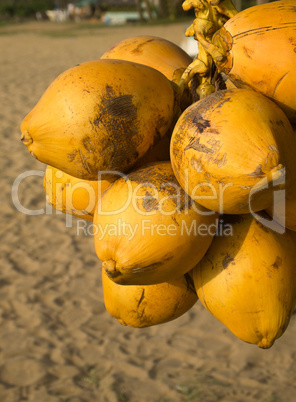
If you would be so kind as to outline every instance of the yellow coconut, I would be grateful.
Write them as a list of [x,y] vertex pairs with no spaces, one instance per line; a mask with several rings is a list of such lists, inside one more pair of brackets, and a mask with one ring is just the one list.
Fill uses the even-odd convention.
[[[96,204],[102,193],[110,186],[112,182],[121,177],[121,175],[107,174],[103,174],[104,179],[100,180],[86,180],[77,178],[51,166],[47,165],[44,176],[43,185],[46,195],[46,199],[48,204],[53,206],[57,210],[87,220],[92,221]],[[170,137],[166,135],[156,144],[136,163],[135,167],[140,167],[152,162],[168,161],[170,157]]]
[[161,138],[168,132],[175,117],[176,107],[175,93],[171,83],[165,76],[155,69],[143,65],[121,60],[97,60],[83,63],[67,70],[54,80],[21,126],[22,140],[32,155],[42,162],[59,169],[73,176],[87,180],[97,180],[98,171],[127,171]]
[[105,191],[98,203],[94,217],[94,235],[96,252],[108,276],[116,283],[130,285],[148,285],[170,281],[185,274],[197,264],[206,252],[214,236],[217,223],[217,214],[207,210],[193,202],[180,187],[173,173],[170,162],[159,162],[140,168],[117,180]]
[[214,34],[212,41],[216,48],[213,54],[216,64],[220,70],[226,73],[236,86],[245,87],[250,87],[275,100],[285,112],[291,121],[296,121],[296,98],[295,94],[296,76],[296,50],[296,15],[295,10],[296,0],[286,0],[284,1],[276,1],[247,8],[229,19],[221,29]]
[[258,92],[246,89],[228,89],[213,93],[202,100],[195,103],[185,110],[178,120],[172,135],[171,146],[171,162],[176,177],[183,188],[194,200],[209,209],[228,214],[239,214],[262,210],[271,206],[273,202],[273,193],[276,188],[285,188],[285,174],[291,180],[295,175],[296,170],[294,154],[295,138],[290,122],[278,105]]
[[116,180],[117,176],[110,176],[107,181],[107,175],[105,180],[90,181],[77,178],[51,166],[47,165],[44,176],[43,185],[46,195],[47,202],[57,210],[81,218],[92,221],[96,204],[98,199],[101,195],[110,185],[112,181]]
[[170,80],[175,82],[175,77],[179,79],[179,70],[183,70],[192,62],[192,58],[182,49],[177,45],[172,42],[162,38],[154,36],[143,35],[124,39],[106,51],[101,57],[101,59],[117,59],[126,60],[146,65],[155,68],[166,76]]
[[296,303],[296,278],[295,271],[296,249],[296,233],[289,231],[284,232],[281,226],[273,223],[272,229],[266,226],[266,216],[256,219],[249,213],[248,215],[224,216],[224,226],[229,225],[228,234],[216,236],[205,256],[192,272],[193,279],[198,296],[201,302],[208,311],[230,329],[237,337],[246,342],[255,344],[262,348],[269,348],[285,331]]
[[[192,62],[192,58],[181,48],[172,42],[162,38],[153,36],[144,35],[125,39],[115,45],[106,51],[101,57],[101,59],[115,59],[126,60],[146,65],[156,69],[166,76],[171,81],[177,84],[186,67]],[[192,103],[192,96],[190,91],[187,88],[180,101],[182,111]]]
[[141,286],[131,285],[120,285],[111,280],[104,269],[102,272],[102,280],[105,306],[110,315],[117,319],[123,325],[127,325],[133,327],[144,327],[161,324],[175,319],[186,313],[196,302],[198,299],[194,288],[192,279],[188,273],[169,282],[152,285]]

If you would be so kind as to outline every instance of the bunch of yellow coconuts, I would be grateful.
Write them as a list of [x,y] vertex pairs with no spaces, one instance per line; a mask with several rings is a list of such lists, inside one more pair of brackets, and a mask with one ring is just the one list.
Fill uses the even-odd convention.
[[187,0],[182,4],[185,10],[194,7],[196,18],[185,34],[198,40],[199,52],[194,61],[175,44],[161,38],[141,36],[124,40],[109,50],[98,60],[83,63],[69,69],[56,78],[21,124],[22,140],[33,157],[46,164],[44,183],[47,201],[57,209],[93,223],[96,254],[102,262],[103,288],[106,310],[122,324],[138,327],[160,324],[177,318],[186,312],[199,300],[209,312],[224,324],[240,339],[267,349],[286,330],[296,303],[296,135],[292,127],[296,122],[296,0],[278,1],[250,8],[238,13],[229,0]]

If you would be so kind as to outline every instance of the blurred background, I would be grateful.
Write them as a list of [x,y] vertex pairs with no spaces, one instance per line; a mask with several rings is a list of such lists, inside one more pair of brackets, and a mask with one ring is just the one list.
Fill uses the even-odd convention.
[[[183,11],[182,6],[183,0],[71,0],[1,0],[0,5],[0,21],[23,21],[29,19],[44,20],[48,20],[56,22],[67,21],[73,21],[78,22],[82,20],[91,20],[99,23],[112,24],[116,24],[129,22],[150,21],[157,19],[169,19],[174,20],[180,18],[187,18],[191,14]],[[234,0],[233,3],[239,11],[256,4],[260,4],[268,2],[268,0]],[[191,15],[194,15],[192,10]]]

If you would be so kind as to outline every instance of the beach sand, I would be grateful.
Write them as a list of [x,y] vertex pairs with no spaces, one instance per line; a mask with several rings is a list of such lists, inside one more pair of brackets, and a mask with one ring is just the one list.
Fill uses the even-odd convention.
[[42,182],[45,165],[32,158],[20,140],[20,123],[48,86],[61,72],[81,62],[98,58],[111,46],[124,38],[142,34],[159,36],[180,44],[186,27],[184,23],[161,26],[122,27],[81,30],[80,34],[63,34],[63,25],[56,24],[56,35],[52,24],[32,23],[14,27],[8,26],[0,28],[0,84],[1,182],[3,186],[1,190],[0,293],[0,402],[90,402],[101,401],[112,402],[221,401],[230,402],[259,401],[263,402],[294,401],[296,388],[296,321],[294,315],[285,334],[267,351],[239,340],[197,302],[191,310],[175,321],[150,328],[138,329],[122,326],[105,311],[101,282],[101,265],[95,253],[92,236],[78,230],[78,219],[74,218],[67,228],[65,215],[45,212],[46,204]]

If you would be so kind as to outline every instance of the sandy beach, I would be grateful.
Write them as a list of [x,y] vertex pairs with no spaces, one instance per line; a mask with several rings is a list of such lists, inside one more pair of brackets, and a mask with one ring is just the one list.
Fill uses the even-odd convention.
[[264,350],[241,341],[204,309],[199,301],[184,315],[172,322],[142,329],[121,326],[104,308],[101,280],[101,265],[95,253],[93,238],[78,230],[78,219],[66,220],[67,216],[46,210],[45,195],[42,184],[45,165],[32,158],[20,140],[20,123],[27,113],[31,110],[50,83],[66,69],[82,62],[99,58],[108,48],[127,37],[146,34],[160,36],[180,45],[187,25],[183,23],[160,26],[140,26],[76,30],[72,32],[67,26],[44,23],[30,23],[17,26],[4,26],[0,28],[0,88],[1,182],[3,186],[1,191],[0,290],[0,402],[170,402],[189,401],[212,402],[218,401],[233,402],[295,402],[296,380],[296,320],[294,315],[286,332],[270,349]]

